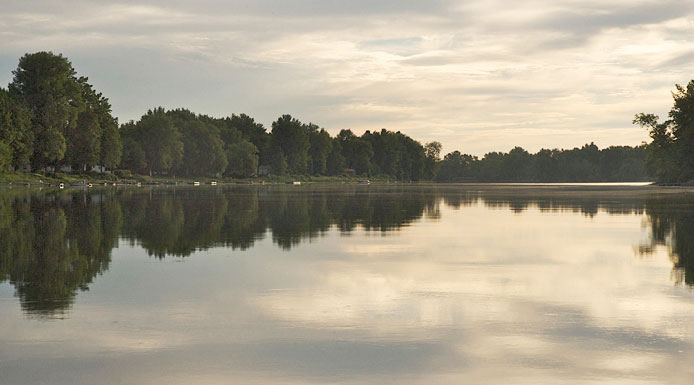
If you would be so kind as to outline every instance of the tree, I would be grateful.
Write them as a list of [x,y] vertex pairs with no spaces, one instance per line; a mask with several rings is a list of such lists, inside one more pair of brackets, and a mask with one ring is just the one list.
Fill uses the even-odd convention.
[[123,150],[122,143],[119,133],[117,121],[118,120],[114,119],[102,126],[100,162],[102,166],[112,170],[119,166]]
[[464,180],[468,178],[472,177],[472,172],[473,164],[477,162],[477,158],[467,154],[462,154],[458,151],[454,151],[444,156],[443,160],[441,161],[439,170],[436,176],[436,181],[447,182],[455,182]]
[[309,157],[310,166],[309,171],[315,175],[326,175],[328,171],[328,158],[332,149],[332,141],[328,132],[321,128],[313,124],[310,124],[305,127],[308,132],[310,145],[309,150]]
[[55,165],[63,158],[66,148],[65,133],[75,127],[78,115],[84,108],[82,98],[82,88],[77,80],[75,72],[70,62],[61,55],[55,55],[51,52],[39,52],[32,54],[27,54],[20,58],[17,69],[13,72],[14,78],[10,86],[10,93],[16,93],[17,97],[27,106],[31,114],[31,130],[34,136],[33,155],[31,159],[32,168],[38,169],[51,165]]
[[510,152],[503,157],[502,170],[503,179],[509,181],[522,181],[531,179],[530,174],[532,163],[532,156],[527,151],[520,147],[514,147]]
[[287,173],[288,167],[287,159],[284,153],[281,148],[272,152],[270,156],[270,162],[272,169],[273,173],[281,175]]
[[221,174],[226,168],[228,163],[226,155],[224,151],[224,142],[220,139],[218,130],[215,126],[198,121],[191,121],[178,127],[184,136],[182,138],[184,146],[183,159],[181,167],[185,174],[192,176],[195,175],[214,175]]
[[[257,148],[261,161],[265,161],[264,156],[268,149],[270,142],[270,136],[266,131],[265,127],[262,124],[255,122],[253,118],[245,114],[236,115],[232,114],[232,117],[224,119],[229,121],[229,125],[240,132],[243,138],[249,141]],[[233,142],[237,143],[238,141]]]
[[109,100],[100,93],[96,94],[97,103],[94,107],[101,130],[101,136],[99,162],[101,166],[111,169],[115,169],[119,165],[122,153],[122,143],[119,132],[117,118],[113,117],[111,106]]
[[233,177],[242,178],[250,177],[256,174],[258,166],[258,148],[252,143],[243,139],[241,142],[230,145],[227,149],[228,166],[225,174]]
[[137,128],[134,121],[129,121],[129,122],[122,124],[119,130],[119,135],[121,139],[123,147],[120,166],[131,171],[142,174],[147,172],[147,164],[144,151],[137,139]]
[[651,176],[655,177],[658,182],[672,182],[678,180],[680,173],[680,168],[676,151],[675,139],[673,134],[672,121],[658,122],[659,118],[657,115],[640,113],[636,115],[632,123],[640,126],[649,128],[649,136],[653,139],[646,147],[646,157],[645,164],[646,172]]
[[442,145],[441,143],[437,141],[427,143],[424,147],[425,149],[425,153],[426,157],[438,161],[440,160],[440,154],[442,149]]
[[170,117],[177,131],[181,133],[181,140],[183,144],[183,157],[177,168],[179,172],[189,176],[217,175],[223,173],[228,163],[224,148],[225,144],[220,136],[220,129],[213,124],[213,120],[205,116],[197,116],[193,113],[184,109],[166,111],[166,115]]
[[371,171],[371,159],[375,153],[370,142],[356,136],[351,130],[343,129],[338,133],[337,138],[340,142],[342,149],[342,154],[345,160],[345,163],[348,168],[353,168],[357,174],[368,175]]
[[[275,154],[275,158],[280,152],[284,157],[287,165],[287,172],[294,174],[303,174],[307,172],[308,160],[308,151],[310,146],[308,132],[302,123],[290,115],[283,115],[276,121],[272,123],[271,146],[271,152]],[[279,173],[279,170],[273,166],[274,171]],[[282,161],[274,160],[276,164]]]
[[646,146],[646,170],[651,176],[655,176],[659,182],[684,182],[694,179],[694,80],[691,80],[686,86],[676,85],[676,91],[672,94],[674,102],[669,114],[670,119],[663,122],[658,122],[658,115],[640,113],[635,116],[633,123],[649,129],[649,134],[653,141]]
[[676,85],[677,92],[673,94],[674,104],[669,114],[673,125],[672,130],[672,135],[679,160],[679,168],[680,174],[678,179],[682,181],[688,181],[694,179],[694,80],[691,80],[686,86]]
[[6,148],[4,152],[9,161],[8,167],[22,168],[28,166],[33,149],[33,137],[31,129],[30,131],[31,117],[29,111],[6,90],[0,88],[0,141]]
[[84,102],[84,109],[78,115],[77,121],[75,126],[69,128],[66,132],[66,149],[64,163],[70,164],[74,170],[88,170],[99,162],[101,153],[101,132],[99,102],[99,96],[87,82],[87,78],[80,78],[78,80],[82,88],[82,98]]
[[338,175],[342,174],[345,168],[345,160],[342,154],[342,147],[340,141],[336,137],[331,140],[331,150],[326,161],[326,166],[328,175]]
[[174,125],[172,119],[166,115],[163,108],[160,107],[154,110],[150,110],[135,124],[134,135],[133,139],[142,147],[149,172],[167,172],[179,164],[182,159],[184,148],[180,133]]

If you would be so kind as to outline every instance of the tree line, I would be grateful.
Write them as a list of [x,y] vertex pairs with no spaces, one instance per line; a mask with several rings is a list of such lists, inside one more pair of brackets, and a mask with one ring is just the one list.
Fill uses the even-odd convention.
[[454,150],[441,158],[442,145],[438,142],[422,143],[398,131],[383,130],[367,131],[360,136],[346,128],[333,136],[316,124],[302,122],[290,115],[281,115],[268,129],[246,114],[217,118],[182,109],[166,110],[160,107],[149,110],[138,120],[120,124],[112,114],[109,99],[95,90],[86,77],[78,76],[68,59],[49,51],[23,55],[7,89],[0,88],[0,171],[30,169],[35,172],[56,171],[68,165],[74,172],[84,172],[100,166],[108,170],[121,170],[121,176],[131,174],[200,177],[222,177],[247,178],[261,173],[321,176],[357,175],[366,177],[381,176],[406,181],[434,180],[441,182],[479,181],[540,182],[585,181],[638,181],[650,176],[662,181],[685,181],[693,178],[694,153],[691,105],[694,85],[679,87],[670,119],[660,124],[656,115],[640,113],[634,121],[651,129],[652,143],[633,147],[621,146],[599,149],[592,143],[571,150],[543,149],[533,154],[517,146],[508,152],[489,152],[481,158]]
[[644,165],[646,154],[646,146],[613,146],[601,149],[592,143],[571,150],[543,149],[533,154],[517,146],[507,153],[495,152],[487,153],[482,159],[455,151],[447,154],[439,164],[440,168],[436,176],[436,181],[449,182],[471,181],[490,182],[498,181],[507,182],[594,182],[617,181],[638,181],[645,180]]

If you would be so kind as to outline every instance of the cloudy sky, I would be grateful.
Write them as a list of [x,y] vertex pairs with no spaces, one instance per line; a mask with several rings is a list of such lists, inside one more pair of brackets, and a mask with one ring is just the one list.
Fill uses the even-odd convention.
[[88,76],[93,84],[110,99],[121,122],[139,118],[149,107],[184,108],[218,117],[245,112],[267,126],[280,115],[289,113],[305,122],[314,122],[334,134],[345,127],[360,132],[383,128],[399,130],[423,142],[438,140],[444,144],[444,152],[457,150],[478,155],[519,145],[533,152],[542,147],[574,147],[593,140],[598,146],[636,144],[648,139],[645,131],[630,124],[635,112],[653,112],[665,117],[672,103],[670,94],[676,83],[686,83],[693,77],[694,47],[694,2],[668,0],[650,1],[622,0],[486,1],[354,0],[159,0],[147,2],[94,0],[2,0],[0,7],[0,86],[9,83],[20,55],[46,49],[67,56],[79,74]]

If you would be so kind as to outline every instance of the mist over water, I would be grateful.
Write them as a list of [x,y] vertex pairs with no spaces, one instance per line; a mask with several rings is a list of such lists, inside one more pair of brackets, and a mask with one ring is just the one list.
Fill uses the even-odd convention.
[[50,191],[0,190],[0,384],[65,383],[221,384],[226,383],[591,383],[689,383],[694,349],[694,198],[690,194],[638,186],[385,185],[381,186],[319,185],[313,186],[228,186],[217,188],[174,188]]

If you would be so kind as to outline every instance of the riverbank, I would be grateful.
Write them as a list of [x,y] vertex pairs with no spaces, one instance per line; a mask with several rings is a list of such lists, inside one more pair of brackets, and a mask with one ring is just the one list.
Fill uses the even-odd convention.
[[0,186],[23,186],[28,187],[53,186],[62,183],[66,185],[96,185],[111,184],[130,185],[134,184],[149,185],[155,185],[192,184],[196,183],[205,184],[269,184],[299,182],[304,183],[358,183],[367,181],[371,183],[399,183],[395,178],[375,176],[367,179],[363,177],[337,176],[276,175],[250,178],[222,178],[202,177],[198,178],[159,176],[150,177],[145,175],[135,175],[129,178],[119,178],[112,174],[104,173],[97,173],[82,175],[57,173],[49,174],[11,172],[7,173],[0,173]]

